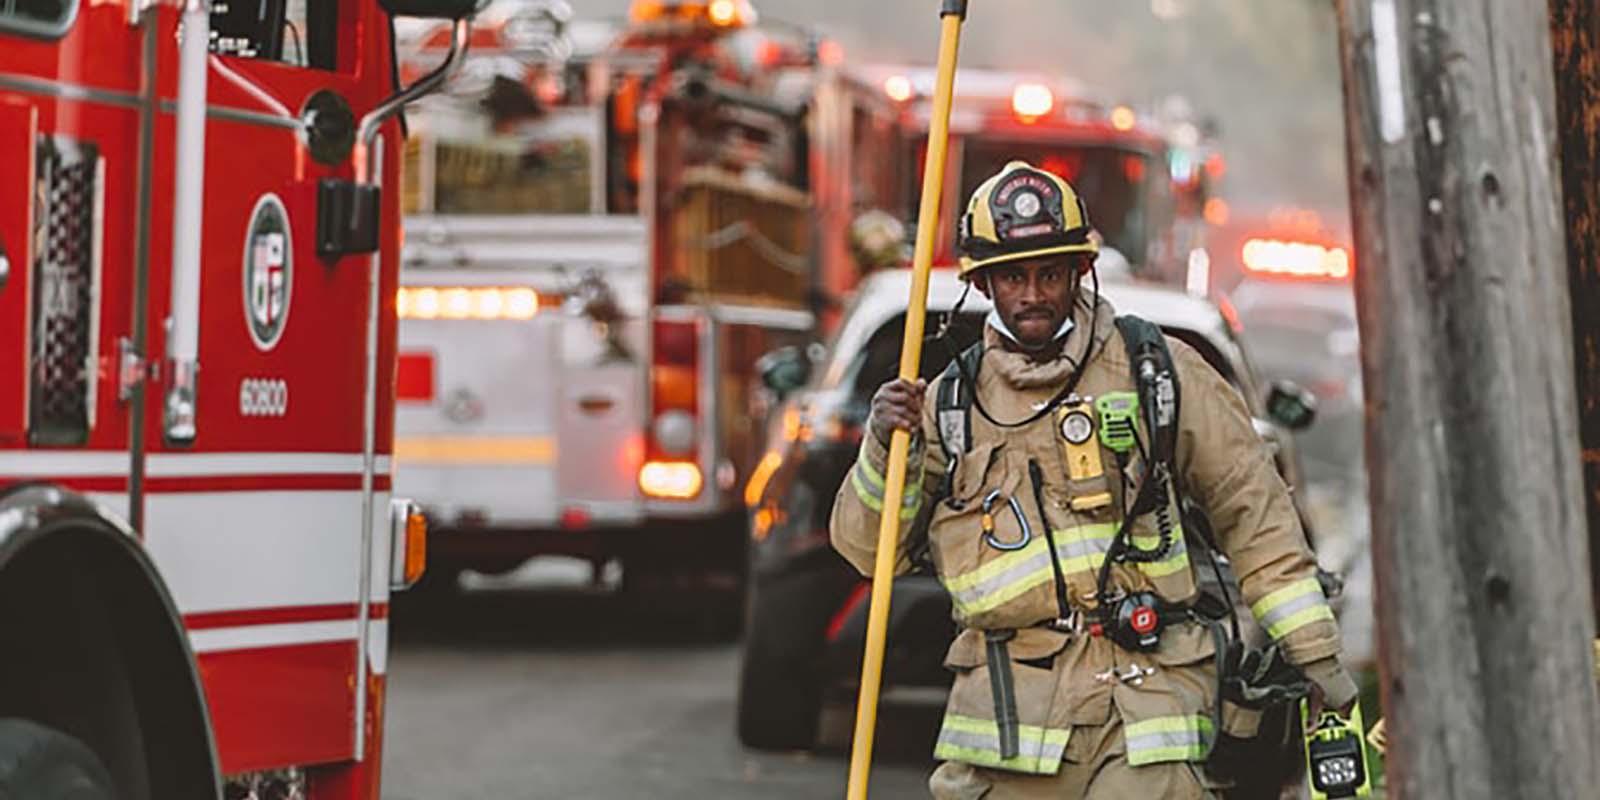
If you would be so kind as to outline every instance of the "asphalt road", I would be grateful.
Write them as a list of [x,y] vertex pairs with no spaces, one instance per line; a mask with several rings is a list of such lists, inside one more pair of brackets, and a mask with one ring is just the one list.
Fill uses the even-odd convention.
[[[848,763],[849,708],[841,704],[824,716],[824,747],[813,753],[758,753],[741,748],[734,734],[735,690],[739,667],[738,643],[711,640],[690,621],[628,602],[604,590],[550,588],[551,581],[525,577],[520,588],[471,591],[456,598],[400,597],[393,612],[394,641],[390,664],[383,796],[388,800],[517,800],[543,798],[811,798],[843,796]],[[883,710],[871,791],[874,798],[926,797],[925,780],[932,767],[932,740],[941,710],[935,698],[889,696]]]
[[[852,710],[847,696],[824,715],[822,748],[808,753],[758,753],[742,749],[733,733],[740,646],[708,637],[692,617],[672,612],[684,604],[668,597],[643,605],[618,597],[613,586],[589,587],[587,567],[547,562],[497,583],[484,581],[453,599],[400,595],[394,605],[385,752],[384,799],[389,800],[532,800],[543,798],[837,798],[844,794]],[[942,709],[939,696],[888,694],[883,705],[871,791],[874,798],[926,798],[925,778],[932,769],[932,741]],[[1365,505],[1324,493],[1310,508],[1324,532],[1343,534],[1323,542],[1328,566],[1348,571],[1345,618],[1348,657],[1358,664],[1371,653],[1370,564],[1363,558]]]

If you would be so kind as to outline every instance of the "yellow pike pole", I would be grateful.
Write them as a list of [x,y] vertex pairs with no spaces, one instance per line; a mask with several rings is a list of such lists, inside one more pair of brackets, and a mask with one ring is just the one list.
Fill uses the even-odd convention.
[[[912,381],[918,377],[926,313],[927,293],[944,183],[950,115],[961,27],[967,12],[968,0],[942,0],[941,29],[936,81],[914,250],[912,282],[900,359],[899,378]],[[848,783],[848,800],[865,800],[871,764],[893,576],[898,558],[900,518],[911,434],[898,428],[892,435],[878,538]]]

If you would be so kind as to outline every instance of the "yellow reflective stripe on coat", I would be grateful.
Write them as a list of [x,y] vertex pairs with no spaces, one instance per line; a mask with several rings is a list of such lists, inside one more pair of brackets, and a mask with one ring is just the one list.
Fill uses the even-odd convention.
[[957,611],[964,617],[991,611],[1020,596],[1036,586],[1053,580],[1048,545],[1044,537],[1035,535],[1028,545],[1019,550],[1002,553],[975,570],[955,576],[941,577]]
[[[1180,524],[1172,530],[1172,544],[1170,550],[1162,560],[1151,562],[1138,562],[1139,570],[1151,578],[1159,578],[1189,570],[1189,559],[1187,551],[1184,532]],[[1131,536],[1132,544],[1142,550],[1152,550],[1160,546],[1161,538],[1158,534],[1143,535],[1137,534]]]
[[1158,717],[1127,723],[1125,727],[1125,740],[1128,763],[1133,766],[1176,761],[1200,761],[1208,755],[1214,735],[1213,722],[1209,716],[1194,714],[1190,715]]
[[[865,506],[874,512],[881,514],[883,509],[884,492],[881,486],[875,491],[865,480],[862,474],[862,468],[866,462],[858,462],[856,468],[852,470],[850,479],[857,496]],[[921,475],[914,483],[908,483],[905,487],[901,507],[900,516],[903,521],[915,518],[920,509],[922,501],[922,488]]]
[[[1064,575],[1080,572],[1097,572],[1120,525],[1113,523],[1101,523],[1075,527],[1056,534],[1058,538],[1058,558]],[[1143,573],[1152,578],[1159,578],[1189,570],[1189,562],[1184,533],[1180,525],[1172,531],[1172,547],[1162,560],[1153,562],[1134,562]],[[1150,550],[1159,546],[1161,540],[1158,534],[1134,534],[1130,537],[1133,544],[1142,550]]]
[[[861,472],[862,477],[867,486],[875,491],[880,498],[884,492],[885,484],[885,479],[872,465],[868,453],[868,442],[864,436],[858,452],[858,457],[856,461],[857,467]],[[915,462],[908,461],[908,466]]]
[[1322,591],[1320,583],[1314,578],[1304,578],[1273,592],[1258,600],[1252,607],[1252,612],[1260,624],[1274,640],[1281,639],[1302,627],[1323,620],[1333,620],[1333,613]]
[[[965,617],[994,610],[1034,588],[1054,580],[1047,540],[1036,534],[1029,544],[1020,550],[999,554],[969,573],[941,578],[958,612]],[[1095,524],[1052,532],[1058,543],[1056,552],[1063,574],[1098,569],[1116,529],[1116,524]]]
[[1119,526],[1115,523],[1099,523],[1079,526],[1054,532],[1057,539],[1057,558],[1064,576],[1072,573],[1097,571],[1103,562]]
[[[885,480],[881,473],[872,465],[867,452],[867,443],[864,438],[849,479],[857,495],[866,507],[876,513],[882,513],[885,490]],[[923,473],[919,468],[914,475],[908,471],[908,478],[903,495],[900,516],[903,521],[908,521],[916,517],[922,502]],[[920,460],[914,452],[907,465],[920,464]]]
[[[1053,579],[1046,540],[1038,535],[1023,549],[998,555],[971,572],[942,578],[959,614],[969,616],[992,611],[1032,589]],[[1064,577],[1079,573],[1092,574],[1099,569],[1119,526],[1115,523],[1098,523],[1054,531],[1057,561]],[[1189,569],[1189,561],[1180,529],[1175,531],[1172,551],[1161,561],[1137,565],[1146,574],[1154,579]],[[1134,542],[1147,549],[1156,547],[1159,537],[1134,536]]]
[[1007,759],[1001,757],[999,728],[995,721],[951,713],[945,716],[938,738],[934,755],[936,759],[1033,774],[1052,775],[1057,773],[1071,732],[1070,728],[1052,729],[1029,725],[1019,725],[1019,751],[1017,756]]

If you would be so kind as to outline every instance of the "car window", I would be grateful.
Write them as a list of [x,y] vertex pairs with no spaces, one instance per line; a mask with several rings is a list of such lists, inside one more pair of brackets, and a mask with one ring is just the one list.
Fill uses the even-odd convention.
[[218,54],[278,62],[293,66],[330,70],[336,69],[338,57],[338,4],[332,0],[261,0],[257,3],[238,0],[216,0],[211,7],[211,51]]
[[[905,315],[899,314],[887,321],[875,331],[856,357],[847,373],[852,403],[866,403],[881,385],[891,380],[898,374],[900,352],[904,335]],[[956,318],[951,326],[951,343],[935,337],[944,319],[944,314],[929,314],[920,366],[920,377],[930,381],[943,371],[952,358],[952,352],[959,353],[981,338],[983,315],[966,313]]]
[[1206,362],[1226,380],[1236,388],[1244,391],[1240,378],[1234,366],[1205,336],[1190,330],[1179,328],[1163,328],[1164,332],[1190,346],[1198,352]]

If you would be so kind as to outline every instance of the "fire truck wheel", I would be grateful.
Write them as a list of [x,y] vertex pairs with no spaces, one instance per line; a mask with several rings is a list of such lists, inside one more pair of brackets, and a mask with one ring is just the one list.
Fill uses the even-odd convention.
[[0,797],[30,798],[36,800],[113,800],[116,796],[109,773],[95,753],[75,738],[28,720],[10,718],[0,720]]
[[823,639],[820,630],[812,631],[808,619],[814,616],[811,598],[797,597],[794,590],[810,588],[809,584],[751,593],[749,618],[743,649],[737,703],[737,733],[744,746],[765,750],[800,750],[813,748],[818,734],[826,677],[818,662]]

